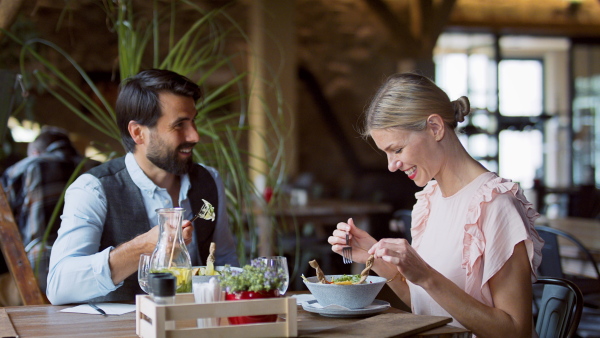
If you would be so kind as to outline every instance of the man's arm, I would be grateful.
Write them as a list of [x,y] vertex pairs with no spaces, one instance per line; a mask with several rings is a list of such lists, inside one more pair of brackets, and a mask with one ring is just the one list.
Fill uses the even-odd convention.
[[93,175],[83,174],[68,189],[65,196],[65,204],[63,212],[61,226],[58,232],[58,237],[52,248],[48,278],[47,295],[52,304],[59,304],[83,302],[96,297],[105,295],[120,286],[114,284],[111,278],[111,271],[108,263],[111,246],[98,253],[106,215],[106,199],[100,182]]
[[[152,253],[156,245],[156,239],[159,235],[158,233],[159,227],[155,225],[151,230],[138,236],[127,242],[121,244],[109,253],[109,266],[112,273],[112,280],[114,284],[119,284],[122,282],[129,276],[138,270],[138,266],[140,255],[143,253]],[[187,236],[191,238],[192,229],[189,228]]]

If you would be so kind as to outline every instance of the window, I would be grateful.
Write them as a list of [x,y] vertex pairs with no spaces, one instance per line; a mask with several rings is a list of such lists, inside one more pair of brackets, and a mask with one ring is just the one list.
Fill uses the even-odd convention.
[[[548,110],[545,91],[552,87],[544,83],[545,72],[551,70],[546,61],[553,67],[561,60],[556,57],[557,52],[567,54],[569,44],[565,39],[512,36],[501,37],[485,34],[472,34],[444,33],[438,40],[434,54],[436,65],[436,83],[447,92],[451,101],[465,94],[469,99],[473,110],[466,121],[459,126],[461,141],[469,153],[489,170],[498,172],[500,176],[520,182],[523,189],[532,188],[535,180],[552,173],[553,177],[557,176],[554,168],[546,169],[544,152],[548,145],[544,143],[547,129],[544,123],[559,112],[553,104]],[[566,96],[567,91],[557,94]],[[559,162],[565,159],[554,159]],[[557,100],[556,95],[552,99]]]
[[538,60],[502,60],[499,64],[498,75],[499,73],[499,95],[500,111],[503,116],[539,116],[542,112],[542,97],[543,93],[542,62]]

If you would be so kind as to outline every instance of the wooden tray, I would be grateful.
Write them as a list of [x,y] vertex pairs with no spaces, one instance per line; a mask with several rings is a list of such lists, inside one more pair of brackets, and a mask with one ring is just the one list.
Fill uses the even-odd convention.
[[[202,304],[195,304],[193,293],[177,294],[174,305],[157,305],[149,295],[136,295],[136,332],[138,336],[145,338],[159,338],[217,337],[297,337],[297,306],[295,298],[289,297],[218,302]],[[262,315],[280,314],[285,316],[285,321],[266,323],[238,325],[229,325],[226,317],[237,316]],[[198,328],[195,321],[199,318],[213,318],[215,317],[222,318],[218,327]],[[167,329],[167,321],[175,321],[175,329]]]

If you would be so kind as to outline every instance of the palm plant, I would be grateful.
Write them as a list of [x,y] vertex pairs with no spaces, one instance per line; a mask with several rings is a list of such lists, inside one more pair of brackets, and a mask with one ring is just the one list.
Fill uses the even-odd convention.
[[[124,79],[138,73],[150,54],[152,68],[169,69],[197,81],[204,91],[204,97],[197,105],[198,114],[196,120],[199,134],[204,136],[204,140],[194,150],[195,160],[217,168],[224,179],[228,201],[228,212],[234,234],[238,239],[238,255],[243,265],[248,257],[257,256],[256,222],[251,211],[259,203],[264,210],[278,205],[277,200],[266,203],[249,176],[248,157],[253,156],[242,145],[249,129],[247,114],[246,73],[236,71],[234,59],[245,57],[242,53],[226,55],[224,45],[231,33],[238,33],[242,38],[247,39],[243,31],[223,8],[206,11],[192,1],[184,0],[175,0],[166,4],[153,0],[152,18],[146,21],[135,15],[132,0],[103,0],[99,3],[118,38],[118,58],[120,78]],[[50,41],[38,39],[22,41],[8,31],[3,32],[22,46],[20,60],[25,85],[31,87],[35,83],[49,92],[73,113],[110,138],[120,141],[114,109],[87,74],[69,54]],[[270,172],[262,173],[276,191],[281,184],[285,167],[281,110],[273,112],[267,111],[270,124],[269,137],[271,148],[264,159]],[[50,47],[65,58],[99,99],[99,104],[82,90],[79,85],[33,47],[40,44]],[[198,19],[182,34],[176,37],[176,19],[179,8],[182,4],[198,13]],[[230,80],[214,88],[207,85],[207,79],[224,68],[233,75]],[[43,66],[29,74],[25,71],[28,60],[33,60]],[[58,205],[47,227],[46,235],[48,235],[62,206]],[[124,151],[108,147],[105,151],[110,158]],[[166,25],[168,33],[167,42],[159,33]],[[227,29],[222,28],[218,20],[224,20],[228,25]],[[166,45],[167,52],[161,54],[161,48]],[[246,243],[250,243],[250,252],[246,252]],[[235,111],[228,111],[234,106]]]

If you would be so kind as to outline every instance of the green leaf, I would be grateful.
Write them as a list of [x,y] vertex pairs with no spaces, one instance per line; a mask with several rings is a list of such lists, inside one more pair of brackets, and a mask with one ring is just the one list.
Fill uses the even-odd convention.
[[[156,67],[172,70],[193,79],[203,88],[204,97],[197,105],[198,114],[195,122],[203,141],[194,148],[194,159],[217,169],[224,181],[231,229],[238,240],[237,246],[239,258],[242,263],[249,257],[257,256],[257,223],[252,213],[246,211],[259,206],[267,211],[281,206],[276,198],[268,205],[252,181],[248,159],[257,157],[246,149],[245,137],[250,133],[261,133],[266,145],[272,145],[266,152],[266,157],[260,159],[269,170],[263,174],[275,191],[279,191],[285,177],[285,161],[284,143],[287,136],[282,111],[282,103],[279,85],[272,83],[273,91],[268,95],[274,95],[280,107],[274,111],[266,111],[269,128],[265,131],[253,130],[248,122],[247,72],[236,70],[236,65],[246,64],[246,52],[228,52],[225,46],[231,38],[249,40],[243,28],[227,14],[228,5],[207,12],[192,0],[152,1],[153,11],[148,15],[135,12],[132,0],[105,1],[98,0],[99,7],[105,14],[111,29],[107,34],[116,34],[118,43],[117,57],[121,80],[139,73],[145,61]],[[70,55],[52,42],[38,39],[22,41],[9,32],[2,30],[10,39],[21,46],[20,64],[24,82],[28,88],[38,86],[50,93],[70,111],[91,126],[105,134],[108,138],[121,141],[120,132],[117,126],[114,108],[85,72]],[[76,72],[67,72],[35,50],[36,45],[43,45],[57,52]],[[198,18],[181,32],[176,31],[177,16],[182,7],[198,12]],[[81,88],[82,81],[89,86],[99,101],[92,100]],[[109,158],[117,157],[119,152],[95,142],[104,149],[105,155]],[[245,240],[249,241],[249,252],[246,253]],[[32,64],[37,68],[32,74],[29,70]],[[274,222],[273,231],[281,227]],[[76,73],[77,78],[65,75]],[[165,43],[167,51],[161,54]],[[55,222],[54,216],[49,227]],[[228,80],[218,80],[224,77]]]

